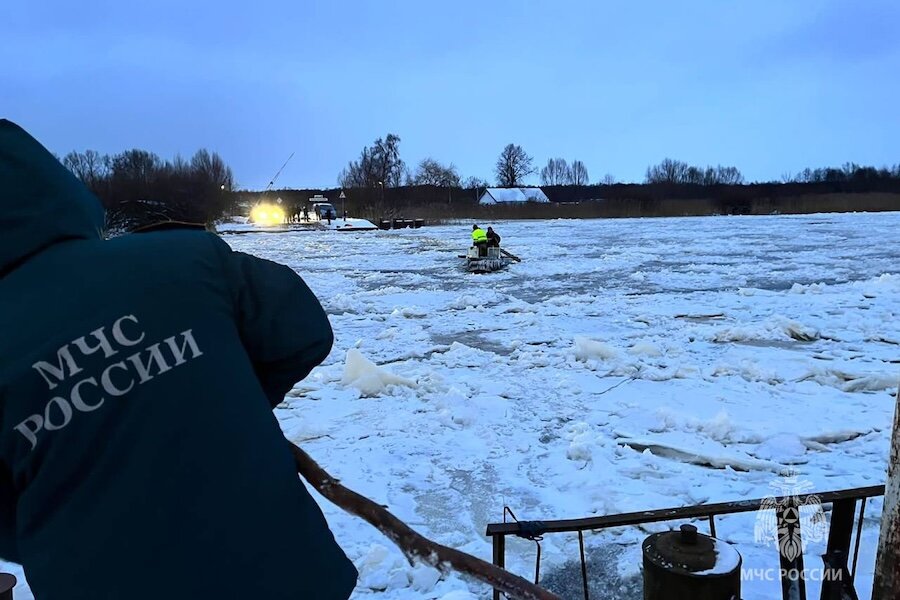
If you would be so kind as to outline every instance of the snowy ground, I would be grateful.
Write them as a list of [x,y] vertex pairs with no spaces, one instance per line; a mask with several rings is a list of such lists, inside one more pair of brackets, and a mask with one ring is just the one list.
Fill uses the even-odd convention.
[[[524,259],[503,272],[484,275],[465,274],[457,257],[468,245],[469,225],[339,234],[325,230],[224,236],[234,248],[285,263],[301,273],[330,313],[337,340],[329,359],[295,389],[277,414],[286,433],[346,485],[378,501],[428,537],[491,560],[485,524],[500,521],[506,504],[522,519],[571,518],[768,496],[782,491],[780,473],[789,466],[798,471],[798,485],[822,491],[883,483],[900,359],[900,253],[896,243],[900,213],[872,214],[482,223],[495,225],[508,250]],[[372,528],[319,498],[337,538],[362,573],[354,598],[465,600],[490,597],[484,586],[422,567],[409,567],[391,544]],[[594,597],[639,599],[640,541],[652,532],[678,526],[674,523],[587,534]],[[575,534],[551,534],[543,539],[542,579],[567,598],[581,597],[570,578],[579,547]],[[737,545],[747,568],[778,568],[777,549],[754,538],[755,513],[718,519],[718,536]],[[861,597],[869,597],[881,501],[868,503],[857,582]],[[506,564],[518,574],[533,577],[534,543],[510,539]],[[745,580],[745,600],[780,598],[778,581]],[[806,551],[806,567],[818,567],[825,540],[812,541]],[[809,583],[809,598],[818,598],[818,583]],[[367,359],[383,367],[380,373],[366,366]]]
[[310,229],[322,229],[345,232],[361,230],[372,230],[377,229],[376,225],[368,220],[348,217],[334,219],[330,222],[313,218],[309,221],[263,226],[250,222],[245,218],[240,218],[216,225],[217,231],[224,234],[245,233],[257,232],[262,233],[278,233],[302,231]]

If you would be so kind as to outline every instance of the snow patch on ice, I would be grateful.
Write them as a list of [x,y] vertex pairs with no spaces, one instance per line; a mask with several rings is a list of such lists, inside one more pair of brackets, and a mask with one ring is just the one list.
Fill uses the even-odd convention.
[[419,563],[412,570],[410,574],[410,581],[412,589],[421,593],[427,593],[432,591],[437,583],[440,579],[440,572],[436,569],[430,566]]
[[635,355],[640,355],[652,357],[657,357],[663,354],[662,350],[657,346],[648,342],[638,342],[628,349],[628,353]]
[[713,419],[699,423],[698,430],[706,434],[709,438],[722,443],[728,443],[732,441],[736,427],[729,414],[725,411],[720,411]]
[[395,385],[415,388],[417,384],[413,381],[393,374],[381,368],[363,356],[361,352],[355,348],[351,348],[347,353],[345,367],[341,383],[346,386],[354,387],[360,391],[361,396],[366,397],[376,396],[384,392],[388,386]]
[[806,285],[797,283],[794,283],[792,287],[790,288],[789,293],[800,294],[812,293],[819,294],[826,290],[828,286],[823,283],[814,283]]
[[787,318],[776,315],[760,323],[751,325],[728,327],[717,330],[712,337],[712,341],[720,343],[731,342],[742,342],[766,340],[778,340],[791,339],[797,341],[813,341],[820,338],[820,334],[817,329]]
[[780,324],[785,333],[791,338],[795,340],[804,342],[817,340],[820,336],[819,332],[816,328],[809,327],[795,321],[787,321]]
[[399,307],[394,309],[391,314],[393,316],[399,316],[405,318],[422,318],[428,316],[428,311],[417,307]]
[[777,373],[774,369],[764,367],[757,363],[749,359],[743,359],[737,364],[725,364],[716,366],[711,373],[713,377],[736,375],[749,382],[753,382],[766,383],[772,385],[780,384],[784,382],[784,378]]
[[900,381],[896,372],[892,373],[853,373],[837,368],[812,368],[800,381],[813,381],[822,385],[836,388],[849,393],[855,392],[880,391],[896,387]]
[[[505,296],[488,290],[481,290],[477,293],[467,293],[457,297],[454,301],[449,304],[449,308],[457,310],[463,310],[471,308],[480,308],[506,300]],[[524,308],[528,304],[519,302],[519,306]]]
[[785,465],[794,464],[801,464],[809,461],[805,457],[807,446],[798,436],[791,434],[777,434],[760,443],[751,453],[759,459],[774,461]]
[[400,330],[396,327],[390,327],[378,333],[375,337],[375,339],[380,340],[392,340],[397,334]]
[[407,573],[408,565],[397,552],[392,552],[386,547],[380,544],[373,544],[367,553],[355,564],[359,573],[358,586],[381,592],[405,588],[410,586],[410,579]]
[[654,455],[672,459],[685,463],[723,469],[727,467],[740,471],[769,471],[779,473],[782,465],[769,461],[755,459],[736,449],[727,447],[711,440],[694,440],[690,441],[672,436],[669,442],[669,436],[664,434],[656,438],[621,438],[617,440],[618,444],[629,447],[640,452],[648,451]]
[[492,360],[496,359],[496,355],[458,342],[453,342],[450,346],[448,350],[441,355],[441,362],[448,367],[479,367],[488,365]]
[[437,600],[478,600],[478,597],[471,593],[467,591],[458,590],[449,593],[445,595]]
[[615,358],[618,354],[617,350],[611,345],[582,336],[575,336],[574,340],[575,348],[575,355],[578,360],[586,360],[594,358],[606,360]]
[[565,437],[570,440],[570,444],[566,454],[567,458],[574,461],[590,461],[592,457],[591,447],[594,443],[595,436],[592,432],[589,424],[583,422],[579,422],[570,425]]
[[328,313],[333,314],[358,314],[361,310],[365,311],[366,305],[360,302],[358,298],[350,294],[338,293],[327,300],[324,304]]

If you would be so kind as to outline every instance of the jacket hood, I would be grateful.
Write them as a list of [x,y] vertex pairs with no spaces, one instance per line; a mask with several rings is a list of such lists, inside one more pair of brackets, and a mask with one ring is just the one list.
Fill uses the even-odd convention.
[[19,126],[5,119],[0,119],[0,276],[4,275],[28,257],[55,243],[72,239],[101,239],[103,230],[104,212],[98,199],[66,168],[45,148]]

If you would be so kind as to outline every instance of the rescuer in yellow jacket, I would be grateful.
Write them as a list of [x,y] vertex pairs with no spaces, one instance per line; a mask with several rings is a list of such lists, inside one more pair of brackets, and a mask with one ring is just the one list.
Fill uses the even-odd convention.
[[487,256],[487,248],[488,240],[486,232],[480,228],[477,224],[474,224],[472,234],[473,245],[477,247],[479,251],[479,256]]

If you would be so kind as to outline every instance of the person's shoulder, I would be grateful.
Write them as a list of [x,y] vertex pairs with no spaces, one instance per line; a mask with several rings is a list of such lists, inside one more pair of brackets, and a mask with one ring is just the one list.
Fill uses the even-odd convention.
[[194,254],[207,252],[212,253],[230,252],[230,247],[218,234],[201,229],[186,229],[168,229],[142,233],[132,233],[109,240],[109,243],[130,247],[135,249],[158,250],[165,253],[182,252]]

